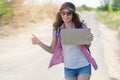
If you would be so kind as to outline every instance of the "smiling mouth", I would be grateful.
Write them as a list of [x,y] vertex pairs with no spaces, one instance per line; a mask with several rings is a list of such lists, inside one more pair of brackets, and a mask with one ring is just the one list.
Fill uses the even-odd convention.
[[68,18],[64,18],[64,20],[70,20]]

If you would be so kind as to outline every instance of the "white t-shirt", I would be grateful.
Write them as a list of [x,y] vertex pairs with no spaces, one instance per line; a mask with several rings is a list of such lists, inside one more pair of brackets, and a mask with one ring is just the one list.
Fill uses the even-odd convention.
[[66,68],[76,69],[79,68],[89,65],[89,63],[80,49],[79,46],[71,45],[62,45],[63,52],[64,60],[64,64]]

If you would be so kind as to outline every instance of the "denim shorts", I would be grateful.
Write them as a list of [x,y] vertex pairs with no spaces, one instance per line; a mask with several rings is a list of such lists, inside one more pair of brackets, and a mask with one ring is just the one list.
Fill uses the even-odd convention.
[[91,75],[91,65],[86,66],[81,68],[76,69],[64,68],[65,79],[66,78],[73,78],[77,77],[82,74],[86,74]]

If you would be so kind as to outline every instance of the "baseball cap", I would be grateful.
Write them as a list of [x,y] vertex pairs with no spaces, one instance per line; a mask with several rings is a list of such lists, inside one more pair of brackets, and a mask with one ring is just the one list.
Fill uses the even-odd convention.
[[75,5],[73,3],[69,2],[66,2],[62,4],[60,10],[60,11],[65,8],[67,8],[74,12],[75,12]]

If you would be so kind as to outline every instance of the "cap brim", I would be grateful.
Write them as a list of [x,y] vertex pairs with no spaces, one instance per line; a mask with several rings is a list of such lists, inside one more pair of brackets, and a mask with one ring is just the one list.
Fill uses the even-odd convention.
[[65,8],[66,8],[74,12],[74,10],[69,7],[64,7],[60,9],[60,11]]

